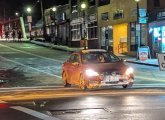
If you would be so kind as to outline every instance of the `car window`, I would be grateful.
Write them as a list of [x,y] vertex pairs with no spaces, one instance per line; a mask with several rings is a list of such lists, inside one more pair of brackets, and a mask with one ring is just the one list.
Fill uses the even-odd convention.
[[118,57],[111,53],[105,52],[93,52],[89,53],[83,54],[83,63],[102,63],[100,62],[105,63],[115,62],[120,60]]
[[69,59],[68,62],[72,63],[76,62],[80,63],[79,55],[77,54],[72,54]]

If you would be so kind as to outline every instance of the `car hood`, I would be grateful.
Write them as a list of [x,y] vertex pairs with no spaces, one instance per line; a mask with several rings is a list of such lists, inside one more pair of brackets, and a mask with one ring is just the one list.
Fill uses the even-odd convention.
[[125,70],[129,67],[122,62],[116,62],[114,63],[106,63],[92,64],[85,64],[84,68],[85,66],[85,69],[92,69],[100,73],[107,72],[115,72],[113,71],[118,72],[119,71],[123,73],[124,71],[125,73]]

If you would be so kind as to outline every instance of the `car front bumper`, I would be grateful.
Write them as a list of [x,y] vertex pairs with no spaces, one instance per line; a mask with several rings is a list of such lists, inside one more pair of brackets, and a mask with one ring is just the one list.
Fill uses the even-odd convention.
[[99,78],[101,79],[94,80],[92,79],[88,81],[88,86],[90,86],[90,88],[98,87],[107,86],[120,86],[133,84],[134,80],[134,77],[133,76],[129,76],[128,78],[128,76],[120,75],[121,76],[117,76],[116,75],[117,79],[114,77],[116,79],[111,80],[109,75],[107,79],[106,77],[108,76],[104,77],[106,76],[102,77]]

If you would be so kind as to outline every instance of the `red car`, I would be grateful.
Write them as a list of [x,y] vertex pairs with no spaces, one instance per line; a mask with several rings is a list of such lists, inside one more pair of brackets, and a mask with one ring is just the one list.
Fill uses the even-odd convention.
[[104,86],[114,86],[118,85],[123,86],[123,88],[131,87],[134,81],[133,68],[132,68],[128,66],[124,63],[124,60],[120,59],[112,53],[105,50],[99,49],[89,49],[87,50],[82,50],[72,53],[70,57],[63,63],[62,68],[62,78],[64,82],[64,86],[66,87],[70,87],[72,85],[77,85],[82,89],[99,87]]

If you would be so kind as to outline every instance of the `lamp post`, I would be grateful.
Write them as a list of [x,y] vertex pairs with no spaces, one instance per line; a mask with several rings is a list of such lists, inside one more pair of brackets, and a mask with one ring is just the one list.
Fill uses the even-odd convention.
[[[137,15],[136,26],[136,35],[137,33],[138,28],[140,30],[140,26],[139,19],[140,15],[139,17],[139,4],[140,0],[135,0],[136,4],[136,8],[137,12],[135,13],[137,13],[136,17]],[[139,31],[139,35],[137,35],[136,40],[137,38],[138,49],[141,45],[140,46],[141,42],[140,33]]]
[[56,7],[52,7],[53,15],[53,22],[54,26],[53,33],[53,40],[55,44],[57,43],[56,38],[56,14],[57,8]]
[[39,3],[40,2],[41,13],[41,17],[43,24],[43,36],[44,38],[46,33],[45,30],[45,24],[44,11],[43,4],[42,0],[38,0],[37,2]]
[[87,28],[86,25],[87,20],[86,22],[86,11],[87,7],[86,3],[81,3],[81,9],[83,13],[83,22],[84,28],[83,26],[83,31],[84,35],[83,33],[84,45],[84,49],[87,49],[88,45],[87,41],[88,43],[87,39],[88,40]]
[[27,19],[29,31],[30,37],[30,41],[32,39],[31,30],[32,30],[31,26],[32,20],[31,12],[32,10],[29,6],[27,9],[28,14]]

